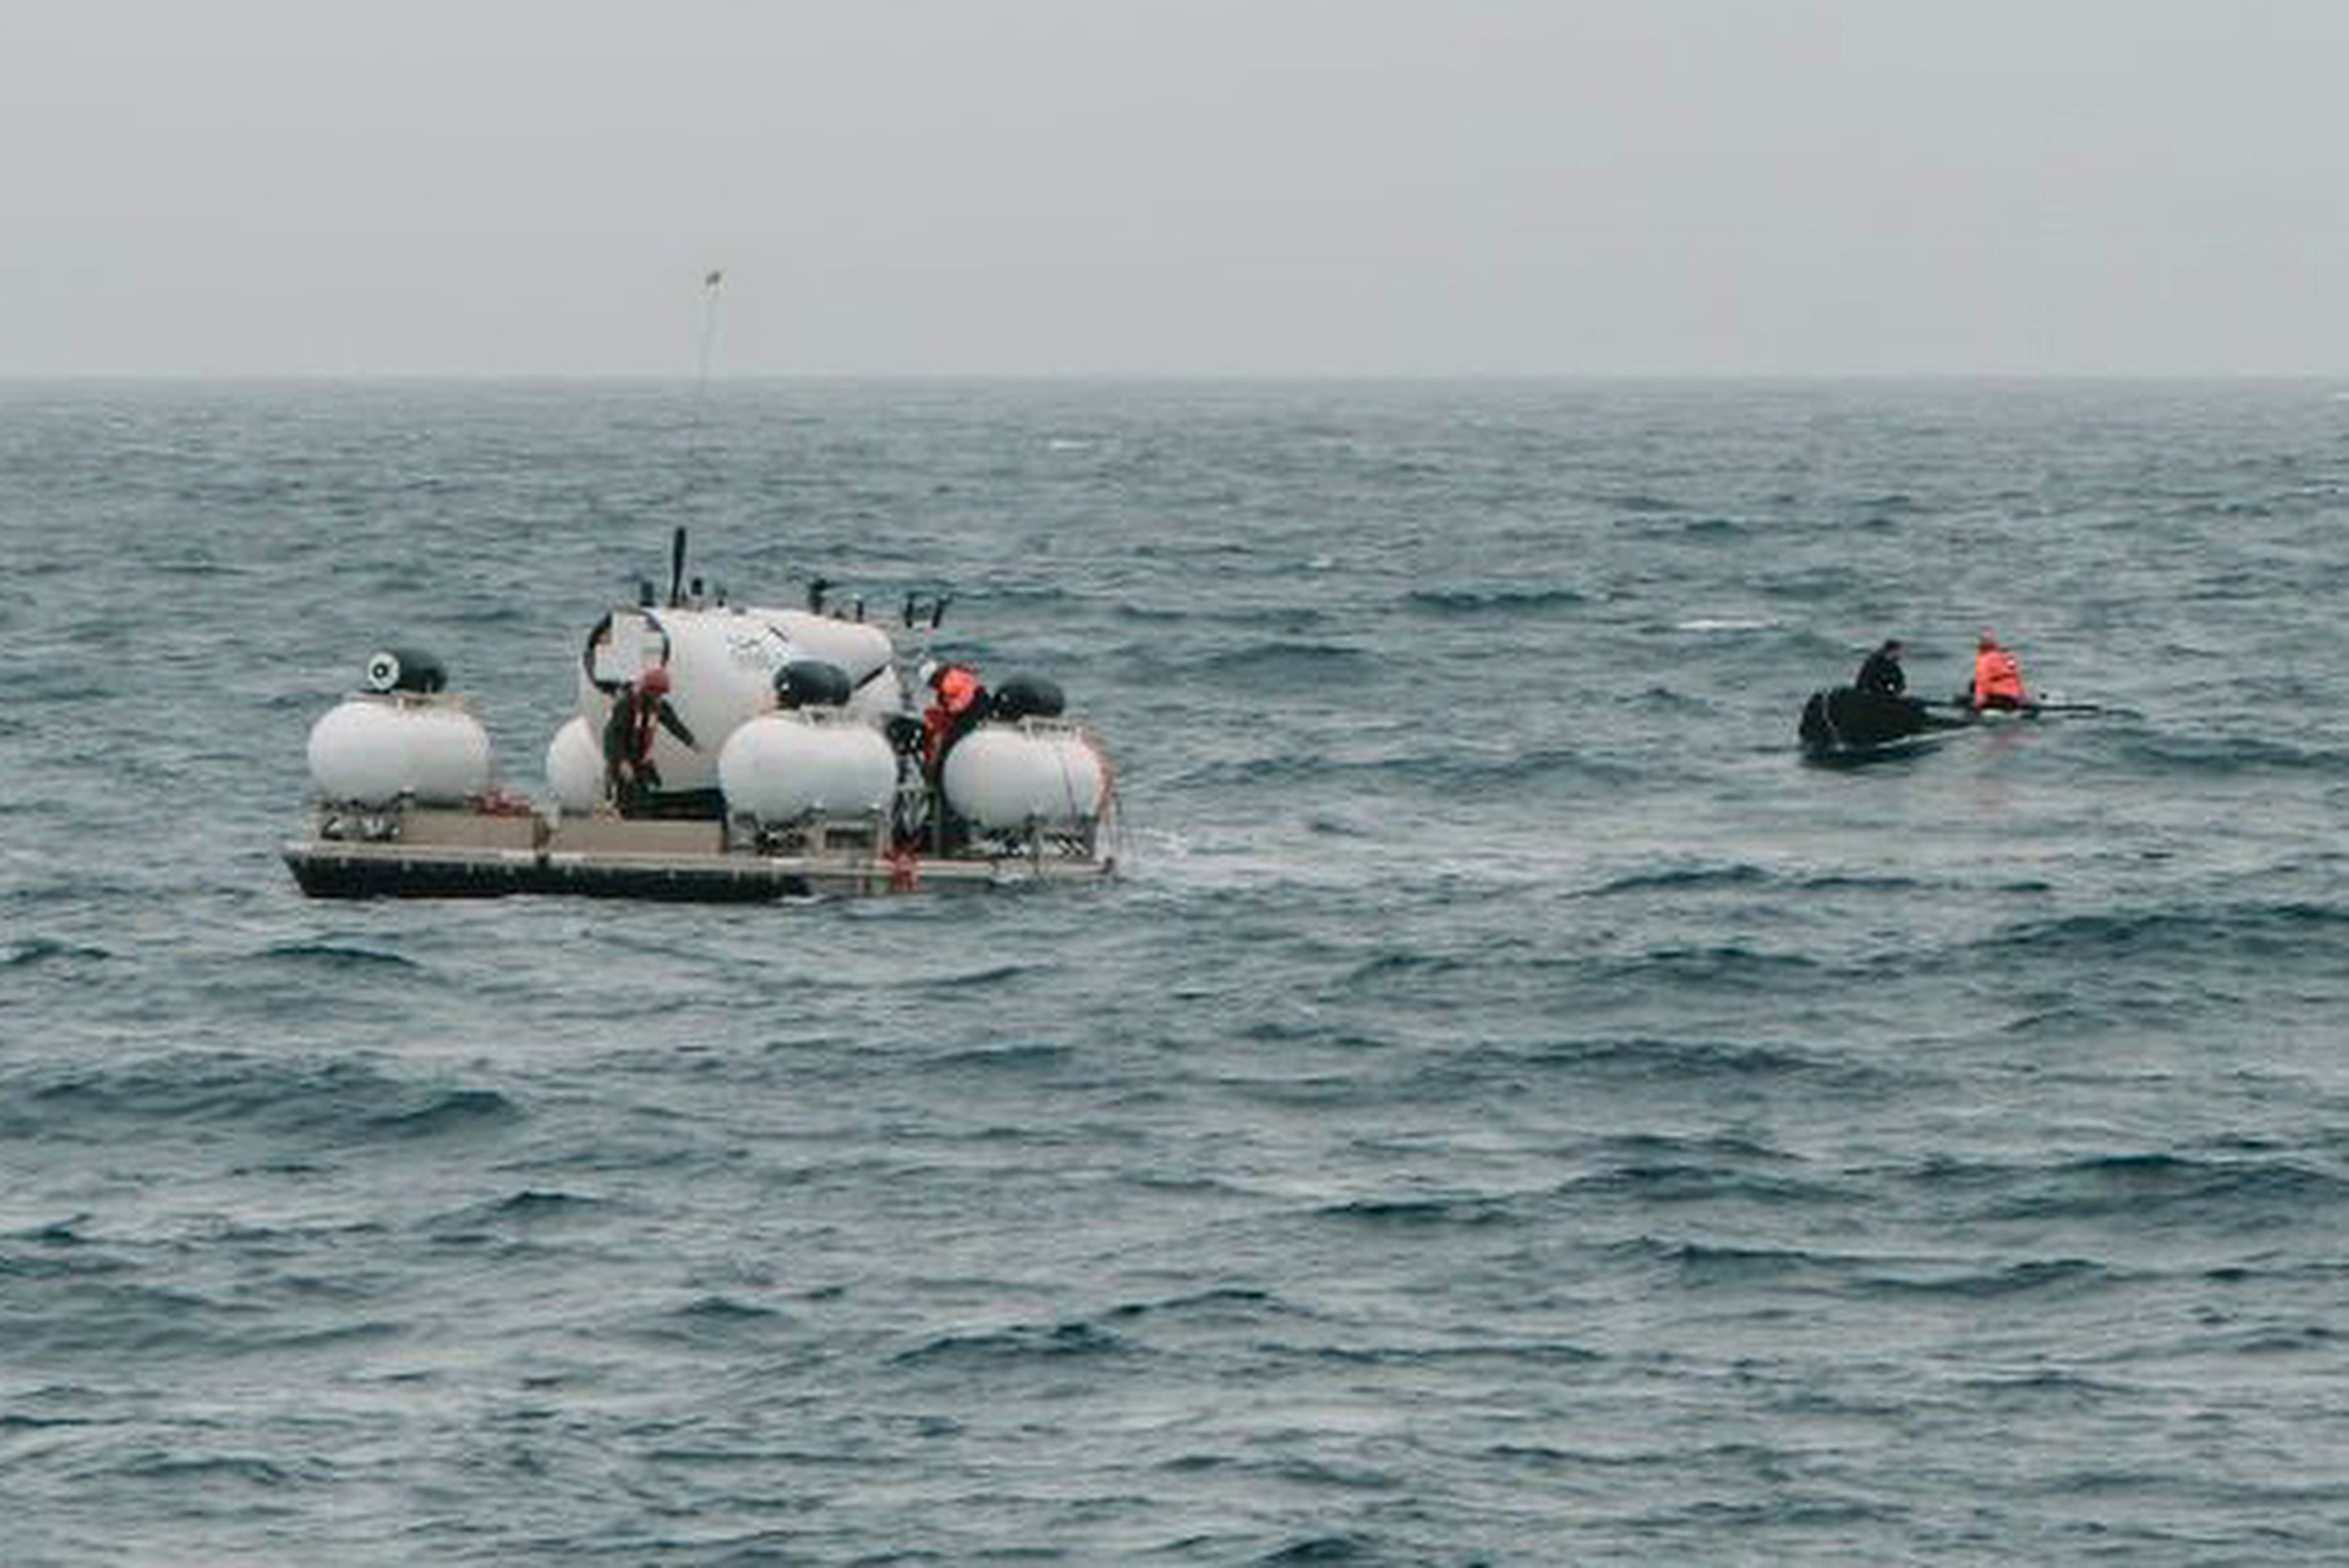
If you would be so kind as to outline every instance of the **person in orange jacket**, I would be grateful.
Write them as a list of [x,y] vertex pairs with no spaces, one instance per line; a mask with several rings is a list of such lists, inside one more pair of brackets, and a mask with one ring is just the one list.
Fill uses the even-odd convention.
[[1992,632],[1984,629],[1980,636],[1972,681],[1968,701],[1976,711],[1993,709],[2013,710],[2027,706],[2029,700],[2018,663],[2013,652],[2002,646]]
[[962,664],[947,663],[938,666],[927,679],[936,695],[935,702],[923,713],[925,764],[934,779],[949,748],[985,716],[989,695],[975,671]]

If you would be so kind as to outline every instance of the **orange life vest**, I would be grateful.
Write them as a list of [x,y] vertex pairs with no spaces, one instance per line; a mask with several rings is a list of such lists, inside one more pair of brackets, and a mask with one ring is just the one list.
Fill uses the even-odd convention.
[[1973,681],[1973,703],[1976,708],[2005,704],[2022,704],[2028,699],[2017,660],[2010,651],[2002,647],[1993,646],[1978,651]]
[[983,688],[975,673],[960,666],[949,666],[939,672],[934,682],[939,701],[924,713],[925,758],[934,769],[942,757],[946,746],[980,700]]

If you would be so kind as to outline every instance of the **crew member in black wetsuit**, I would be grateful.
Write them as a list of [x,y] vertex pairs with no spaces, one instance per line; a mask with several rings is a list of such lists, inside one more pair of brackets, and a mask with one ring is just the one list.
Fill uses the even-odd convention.
[[1905,651],[1905,644],[1898,639],[1889,639],[1869,655],[1860,668],[1853,682],[1855,688],[1861,691],[1898,697],[1905,693],[1906,680],[1899,657]]

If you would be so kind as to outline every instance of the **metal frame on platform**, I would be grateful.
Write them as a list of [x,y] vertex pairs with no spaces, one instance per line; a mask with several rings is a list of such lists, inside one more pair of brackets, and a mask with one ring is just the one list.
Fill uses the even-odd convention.
[[822,894],[866,894],[1102,879],[1115,876],[1115,857],[1098,853],[1092,834],[999,836],[956,855],[917,855],[891,851],[885,825],[867,816],[811,819],[783,832],[731,830],[717,821],[642,821],[606,815],[570,817],[394,805],[378,810],[322,809],[315,836],[285,844],[282,856],[305,895],[325,898],[470,898],[547,894],[677,901],[762,901]]

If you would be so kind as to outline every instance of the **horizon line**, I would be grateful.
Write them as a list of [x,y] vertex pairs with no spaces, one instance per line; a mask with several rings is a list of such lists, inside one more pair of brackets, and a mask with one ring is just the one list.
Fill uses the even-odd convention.
[[1446,382],[1650,383],[1927,382],[2070,383],[2305,383],[2349,379],[2349,370],[2251,370],[1861,369],[1433,370],[1006,369],[738,370],[702,377],[686,370],[478,369],[84,369],[0,370],[0,384],[79,382],[446,382],[677,384],[995,382],[1309,383]]

